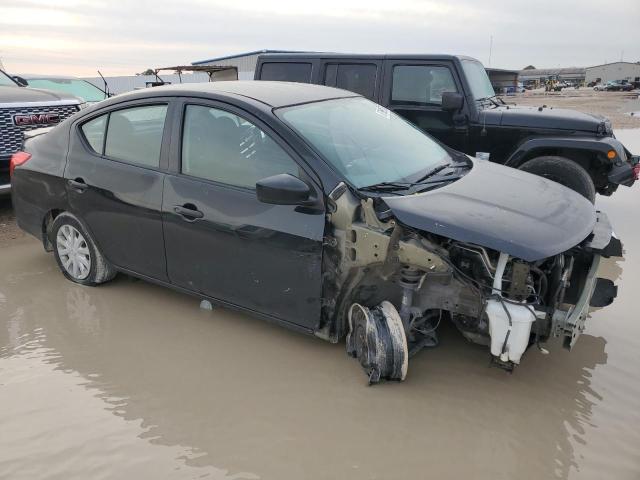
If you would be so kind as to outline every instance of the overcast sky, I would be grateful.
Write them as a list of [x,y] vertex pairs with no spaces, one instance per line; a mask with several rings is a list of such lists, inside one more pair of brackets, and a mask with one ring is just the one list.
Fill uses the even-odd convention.
[[494,40],[490,66],[519,69],[531,63],[537,67],[586,66],[619,60],[640,61],[640,0],[451,0],[447,1],[413,0],[281,0],[149,0],[0,0],[0,58],[7,70],[16,73],[40,73],[93,76],[98,68],[106,75],[134,74],[150,67],[167,66],[259,49],[272,49],[375,53],[454,53],[474,56],[488,66],[490,37]]

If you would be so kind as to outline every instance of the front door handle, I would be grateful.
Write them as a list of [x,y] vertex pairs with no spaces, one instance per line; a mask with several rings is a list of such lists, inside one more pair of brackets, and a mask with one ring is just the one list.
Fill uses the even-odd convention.
[[198,210],[196,206],[188,203],[183,205],[177,205],[173,207],[175,213],[181,216],[188,221],[193,221],[204,217],[204,213],[202,211]]
[[68,180],[68,183],[70,187],[74,190],[79,193],[83,193],[88,187],[88,186],[84,181],[82,178],[77,178],[72,180]]

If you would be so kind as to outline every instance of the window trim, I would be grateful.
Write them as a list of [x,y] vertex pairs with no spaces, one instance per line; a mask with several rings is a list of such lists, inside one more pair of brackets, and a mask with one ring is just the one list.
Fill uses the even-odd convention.
[[463,92],[455,74],[454,73],[451,66],[449,65],[438,63],[414,63],[410,62],[406,63],[402,62],[395,62],[390,65],[389,76],[389,86],[390,84],[388,103],[389,108],[415,109],[418,110],[426,109],[433,110],[435,109],[440,110],[442,109],[442,103],[423,103],[419,104],[415,103],[409,103],[405,101],[394,103],[393,98],[393,90],[394,72],[397,67],[438,67],[448,69],[458,93]]
[[[169,145],[171,129],[171,118],[174,114],[175,106],[172,98],[164,97],[156,99],[147,98],[125,103],[119,104],[114,108],[107,108],[96,112],[86,118],[82,118],[74,126],[85,150],[89,153],[104,160],[115,162],[122,164],[159,172],[166,172],[168,165],[166,158],[169,149]],[[111,113],[123,110],[147,107],[158,106],[164,104],[167,108],[164,122],[159,155],[159,163],[158,167],[140,164],[106,155],[106,143]],[[106,114],[107,118],[105,129],[105,133],[102,146],[102,152],[96,152],[91,146],[86,137],[82,128],[85,124]]]
[[322,191],[321,184],[315,173],[300,159],[298,153],[268,125],[249,112],[235,105],[216,100],[210,100],[193,97],[185,97],[176,108],[176,123],[173,127],[178,139],[172,143],[171,156],[172,160],[169,171],[170,175],[187,178],[191,180],[203,182],[215,186],[241,191],[255,196],[255,189],[231,184],[216,180],[190,175],[182,171],[183,136],[187,107],[191,105],[198,106],[220,110],[237,116],[249,122],[259,128],[281,148],[298,167],[300,171],[299,178],[311,183]]

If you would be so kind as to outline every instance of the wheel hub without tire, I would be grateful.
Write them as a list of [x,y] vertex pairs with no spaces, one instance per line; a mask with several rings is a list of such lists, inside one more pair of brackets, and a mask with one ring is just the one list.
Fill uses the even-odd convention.
[[347,337],[347,353],[351,356],[358,359],[369,378],[369,384],[377,383],[383,380],[405,380],[408,366],[408,354],[407,341],[400,316],[394,306],[387,300],[371,310],[357,303],[352,305],[349,314],[350,331]]
[[91,269],[91,257],[89,248],[85,239],[81,233],[71,225],[65,224],[59,228],[56,238],[56,248],[62,265],[69,275],[78,280],[82,280],[88,277]]

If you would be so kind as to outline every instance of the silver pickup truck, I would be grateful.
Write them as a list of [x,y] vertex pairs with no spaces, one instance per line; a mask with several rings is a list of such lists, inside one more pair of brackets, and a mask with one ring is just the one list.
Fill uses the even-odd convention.
[[82,100],[70,95],[52,91],[21,87],[15,80],[0,69],[0,195],[9,194],[11,187],[10,183],[9,166],[11,155],[20,150],[25,132],[35,129],[54,125],[69,117],[85,106]]

